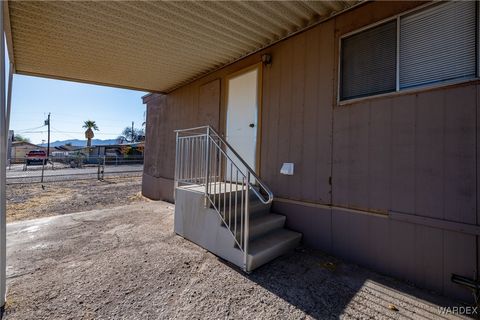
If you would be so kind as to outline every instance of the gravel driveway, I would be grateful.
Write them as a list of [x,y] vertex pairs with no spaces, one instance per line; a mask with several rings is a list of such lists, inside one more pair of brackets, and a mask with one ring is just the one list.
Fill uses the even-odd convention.
[[438,305],[453,306],[453,302],[316,252],[302,249],[280,258],[248,275],[243,273],[190,242],[173,234],[173,205],[163,202],[145,202],[119,207],[11,223],[7,226],[8,246],[8,292],[5,319],[261,319],[336,319],[340,317],[348,319],[429,319],[454,318],[450,316],[439,317]]
[[17,184],[7,185],[6,191],[7,201],[7,222],[12,222],[18,220],[31,219],[55,215],[59,215],[83,211],[113,207],[148,200],[141,195],[141,177],[109,177],[106,181],[91,180],[65,181],[43,184]]
[[[69,181],[84,179],[98,179],[98,166],[85,166],[81,168],[57,167],[54,171],[52,165],[46,165],[44,172],[44,182]],[[42,174],[42,166],[30,166],[27,171],[23,171],[23,165],[12,165],[7,171],[7,184],[11,184],[40,183]],[[141,176],[143,169],[143,164],[125,164],[123,165],[108,165],[104,167],[104,177],[106,178],[114,176],[123,177],[132,177]]]

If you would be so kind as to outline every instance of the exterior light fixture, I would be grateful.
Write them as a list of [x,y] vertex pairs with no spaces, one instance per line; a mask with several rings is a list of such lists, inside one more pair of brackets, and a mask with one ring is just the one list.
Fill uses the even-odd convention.
[[260,57],[262,58],[262,63],[266,66],[268,66],[272,64],[272,58],[270,54],[264,54]]

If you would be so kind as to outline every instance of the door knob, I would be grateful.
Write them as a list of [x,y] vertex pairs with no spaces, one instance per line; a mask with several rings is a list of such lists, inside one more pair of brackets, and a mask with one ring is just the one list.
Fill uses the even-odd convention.
[[249,124],[250,129],[251,128],[254,128],[256,126],[254,125],[256,124],[253,123]]

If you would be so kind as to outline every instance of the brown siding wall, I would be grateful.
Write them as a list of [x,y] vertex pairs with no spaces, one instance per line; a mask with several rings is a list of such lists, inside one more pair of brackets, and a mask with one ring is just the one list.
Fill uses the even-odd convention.
[[[273,66],[264,68],[264,86],[262,122],[261,175],[272,188],[273,193],[278,197],[322,203],[331,203],[331,193],[329,179],[331,172],[331,164],[333,81],[333,69],[334,19],[322,24],[322,28],[314,28],[276,46],[269,51],[273,58]],[[283,162],[295,162],[295,175],[291,176],[280,175],[279,170]]]
[[142,193],[149,198],[163,200],[173,201],[173,183],[175,151],[175,141],[174,130],[209,124],[218,129],[220,113],[220,81],[216,79],[210,81],[193,86],[188,86],[178,90],[171,94],[162,96],[156,95],[150,96],[147,100],[147,127],[145,148],[146,152],[142,189]]
[[417,93],[364,101],[334,109],[334,118],[333,203],[337,205],[368,210],[389,210],[472,224],[476,224],[476,128],[477,84],[453,86]]
[[[237,62],[164,96],[152,95],[147,98],[147,137],[143,192],[151,198],[172,200],[174,163],[174,129],[210,124],[223,132],[225,115],[225,76],[259,62],[263,53],[271,53],[273,64],[263,68],[263,81],[260,174],[276,195],[273,210],[286,215],[288,227],[303,232],[306,244],[360,264],[451,296],[472,299],[468,291],[450,282],[451,272],[473,278],[478,264],[479,254],[480,214],[476,207],[479,194],[477,169],[479,159],[477,143],[480,133],[477,125],[480,103],[480,85],[478,81],[376,97],[337,106],[338,43],[341,35],[417,6],[417,2],[391,2],[387,5],[380,3],[368,3]],[[279,175],[282,162],[295,162],[295,174],[290,176]]]

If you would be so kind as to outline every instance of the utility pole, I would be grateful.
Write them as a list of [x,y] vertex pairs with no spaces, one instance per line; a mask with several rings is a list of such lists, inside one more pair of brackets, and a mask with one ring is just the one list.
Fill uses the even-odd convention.
[[132,143],[136,142],[134,140],[134,121],[132,121]]
[[49,113],[48,116],[47,120],[45,120],[45,125],[48,125],[48,134],[47,151],[47,159],[49,158],[50,144],[50,117],[51,113]]

